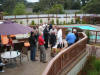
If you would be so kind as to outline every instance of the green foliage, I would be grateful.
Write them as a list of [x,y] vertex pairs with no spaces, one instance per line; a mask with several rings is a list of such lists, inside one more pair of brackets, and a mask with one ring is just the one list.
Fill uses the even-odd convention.
[[87,24],[83,19],[82,24]]
[[25,14],[25,5],[22,3],[17,3],[14,10],[14,14],[16,15],[20,15]]
[[64,10],[62,5],[60,4],[56,4],[54,5],[50,8],[50,9],[45,12],[48,14],[64,14]]
[[[22,3],[26,4],[26,0],[0,0],[0,4],[2,4],[3,13],[4,12],[5,12],[9,14],[9,15],[13,14],[13,11],[15,7],[18,2],[21,3]],[[0,7],[1,7],[1,6],[0,5]]]
[[41,18],[40,21],[41,25],[43,22]]
[[100,0],[93,0],[89,1],[86,5],[86,6],[83,7],[82,10],[86,13],[95,14],[99,14],[100,12],[100,6],[99,8],[100,4]]
[[86,31],[85,32],[88,38],[87,43],[91,42],[90,41],[91,32],[88,30]]
[[23,21],[20,21],[20,24],[23,24]]
[[4,17],[5,15],[9,15],[8,14],[7,12],[3,12]]
[[59,25],[59,19],[56,19],[56,24]]
[[31,25],[35,25],[34,19],[33,21],[32,19]]
[[54,26],[55,22],[54,24],[54,19],[52,19],[51,21],[51,25],[52,23]]
[[63,25],[66,25],[66,23],[67,22],[63,21]]
[[96,70],[99,72],[100,72],[100,60],[94,60],[96,61],[92,64],[94,65]]
[[94,70],[90,70],[87,75],[98,75],[100,73],[98,71]]
[[71,21],[71,24],[74,24],[73,18]]
[[80,22],[81,22],[79,17],[77,18],[76,19],[76,24],[80,24]]

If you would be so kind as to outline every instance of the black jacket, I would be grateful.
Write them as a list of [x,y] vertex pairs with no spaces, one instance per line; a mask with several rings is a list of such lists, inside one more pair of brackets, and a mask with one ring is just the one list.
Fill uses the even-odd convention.
[[37,41],[35,37],[36,36],[30,36],[29,41],[31,47],[34,46],[36,46],[36,41]]

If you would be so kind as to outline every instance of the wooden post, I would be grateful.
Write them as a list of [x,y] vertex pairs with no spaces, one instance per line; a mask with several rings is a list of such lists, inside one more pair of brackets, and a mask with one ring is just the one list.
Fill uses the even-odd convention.
[[75,24],[76,22],[77,16],[75,12]]
[[97,37],[97,30],[96,33],[95,43],[96,45]]
[[48,24],[50,24],[50,18],[48,13]]
[[67,13],[66,15],[66,25],[67,23]]
[[39,13],[38,16],[38,27],[40,25],[39,22]]
[[56,16],[56,24],[57,26],[57,21],[58,17],[57,19],[57,13]]
[[28,15],[26,15],[27,19],[27,26],[28,24]]
[[3,20],[3,12],[0,12],[0,20]]

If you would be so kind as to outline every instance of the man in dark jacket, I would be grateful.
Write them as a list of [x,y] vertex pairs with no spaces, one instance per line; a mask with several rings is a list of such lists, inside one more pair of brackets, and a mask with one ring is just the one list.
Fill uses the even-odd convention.
[[31,51],[30,52],[30,57],[32,61],[36,61],[35,57],[36,55],[36,42],[35,33],[33,32],[31,32],[31,35],[29,39],[30,47]]
[[47,26],[46,26],[43,32],[43,33],[45,44],[44,45],[46,50],[48,47],[48,42],[49,36],[49,32],[47,28]]

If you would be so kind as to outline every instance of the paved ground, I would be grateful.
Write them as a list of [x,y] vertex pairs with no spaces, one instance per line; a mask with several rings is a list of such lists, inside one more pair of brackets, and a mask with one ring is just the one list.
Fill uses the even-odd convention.
[[48,62],[47,63],[43,63],[39,61],[39,52],[36,53],[38,54],[37,57],[38,61],[32,62],[34,61],[29,61],[28,62],[27,57],[25,57],[21,65],[19,62],[20,61],[17,61],[17,65],[15,67],[11,67],[7,68],[7,67],[4,68],[5,72],[4,73],[0,73],[0,75],[42,75],[42,73],[44,70],[46,66],[50,60],[51,59],[50,54],[50,49],[48,49],[47,51],[46,49],[47,56],[47,60]]

